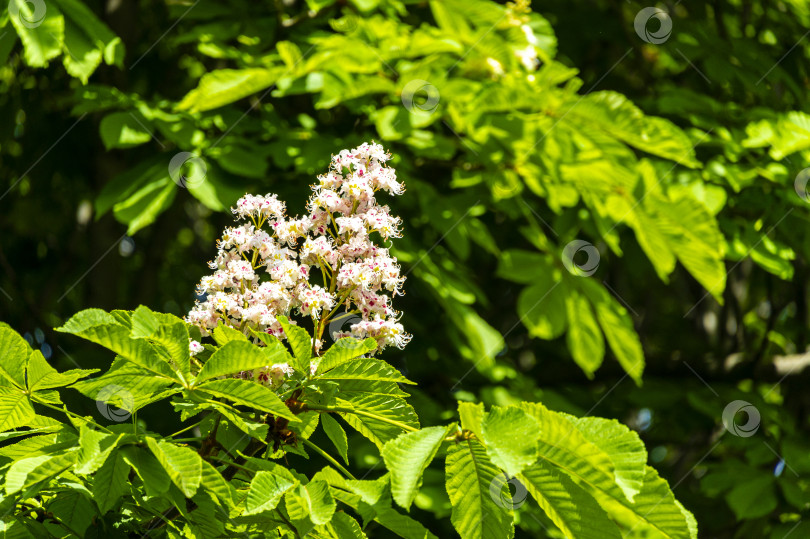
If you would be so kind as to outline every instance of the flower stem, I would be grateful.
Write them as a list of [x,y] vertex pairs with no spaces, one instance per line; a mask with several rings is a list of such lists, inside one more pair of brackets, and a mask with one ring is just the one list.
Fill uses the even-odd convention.
[[87,420],[87,419],[66,409],[62,409],[37,399],[32,398],[33,401],[41,405],[54,410],[76,418],[80,420],[91,424],[109,433],[113,432],[108,429],[91,420]]
[[306,403],[306,410],[311,410],[327,412],[352,413],[353,414],[370,418],[402,428],[404,430],[411,432],[415,432],[420,430],[412,426],[395,420],[389,419],[369,412],[341,407],[329,407]]
[[335,459],[325,451],[320,448],[316,445],[307,439],[301,439],[303,443],[312,449],[324,458],[329,462],[348,478],[352,480],[357,479],[345,468]]

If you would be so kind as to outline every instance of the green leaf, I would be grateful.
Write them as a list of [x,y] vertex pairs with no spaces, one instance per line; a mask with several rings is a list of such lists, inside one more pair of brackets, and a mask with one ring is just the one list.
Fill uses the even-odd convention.
[[235,413],[223,407],[219,406],[214,408],[237,428],[251,437],[262,442],[265,441],[268,433],[269,427],[266,423],[261,423],[249,418],[244,414]]
[[5,394],[0,394],[0,432],[3,432],[25,426],[35,417],[35,413],[28,396],[22,393],[7,393]]
[[0,327],[0,350],[2,350],[2,361],[0,361],[0,377],[5,378],[21,389],[26,387],[25,371],[27,362],[32,350],[26,341],[17,333],[8,327]]
[[387,468],[391,474],[391,489],[394,500],[403,507],[409,510],[421,484],[422,475],[439,450],[449,429],[445,427],[428,427],[415,432],[406,433],[386,443],[381,452]]
[[272,350],[268,348],[262,348],[245,341],[230,341],[217,350],[205,363],[196,378],[197,384],[213,378],[273,365],[284,358],[283,354],[278,350]]
[[54,455],[44,454],[17,460],[11,464],[5,474],[5,490],[7,495],[13,494],[21,490],[25,484],[28,476],[34,469],[52,459]]
[[[607,453],[586,438],[579,429],[566,415],[550,411],[540,404],[524,402],[519,406],[535,418],[540,426],[541,436],[538,445],[541,460],[562,470],[582,488],[597,500],[614,521],[629,529],[635,527],[638,531],[656,530],[668,538],[689,538],[689,533],[685,517],[677,506],[667,483],[650,467],[646,468],[644,483],[640,492],[636,494],[632,503],[617,482],[613,460]],[[629,470],[635,458],[616,457],[625,470]],[[618,449],[629,442],[623,439],[615,444]],[[633,476],[626,471],[622,473],[625,478]],[[601,440],[603,435],[594,433],[594,437]]]
[[458,402],[458,410],[462,429],[468,430],[474,433],[479,439],[483,438],[482,431],[482,423],[484,419],[485,411],[483,403]]
[[322,380],[359,380],[382,381],[410,384],[415,384],[403,376],[395,368],[383,361],[378,359],[358,359],[340,365],[330,370],[319,377]]
[[271,389],[252,381],[237,379],[210,380],[196,388],[205,391],[219,397],[225,398],[234,402],[273,414],[287,419],[293,422],[300,422],[300,420]]
[[176,107],[180,110],[188,110],[192,112],[200,112],[217,108],[229,104],[270,86],[276,82],[278,75],[284,70],[278,69],[270,69],[252,68],[242,70],[224,69],[216,70],[203,75],[197,87],[188,93]]
[[161,495],[168,491],[172,481],[169,475],[158,460],[149,452],[141,447],[130,446],[126,446],[119,449],[118,452],[124,459],[127,464],[132,467],[143,483],[148,495]]
[[658,476],[657,472],[648,466],[642,490],[634,497],[634,503],[630,503],[626,498],[606,495],[600,492],[596,492],[596,497],[600,504],[621,527],[634,530],[639,536],[645,534],[668,539],[697,539],[697,535],[692,534],[687,518],[680,505],[675,498],[667,482]]
[[134,312],[131,319],[132,327],[131,334],[132,338],[144,338],[156,342],[167,350],[175,365],[186,379],[190,377],[189,333],[186,324],[180,319],[172,315],[160,313],[155,313],[143,306],[139,306]]
[[166,389],[174,385],[174,381],[161,376],[156,376],[151,372],[121,358],[117,358],[108,371],[102,376],[74,383],[71,387],[89,398],[121,408],[124,404],[129,412],[134,412],[156,400],[180,390],[178,389]]
[[102,515],[106,513],[114,507],[119,499],[129,491],[129,483],[128,478],[130,467],[124,458],[120,451],[114,451],[94,475],[92,489],[93,497],[97,504]]
[[[220,346],[222,346],[231,341],[241,341],[248,342],[248,338],[245,334],[238,330],[225,325],[221,322],[213,331],[212,335],[216,343]],[[267,335],[266,333],[261,335]]]
[[191,448],[163,441],[157,441],[149,436],[146,440],[149,448],[158,460],[173,482],[187,498],[191,498],[197,490],[201,482],[202,466],[200,456]]
[[159,377],[180,381],[170,366],[155,350],[150,344],[140,339],[130,339],[130,329],[118,323],[115,317],[99,309],[89,309],[76,314],[62,327],[56,329],[56,331],[73,334],[112,350],[127,360]]
[[608,454],[614,466],[614,473],[617,483],[629,501],[633,501],[636,494],[641,490],[646,473],[647,452],[644,444],[636,432],[615,420],[595,417],[576,418],[572,416],[568,416],[571,421],[589,441]]
[[542,278],[550,273],[553,267],[548,261],[548,257],[538,252],[515,249],[510,249],[502,252],[498,259],[497,277],[520,283],[527,284],[534,284],[538,278]]
[[643,370],[645,365],[643,349],[628,312],[619,302],[594,280],[588,279],[583,279],[576,282],[592,304],[596,312],[597,318],[608,343],[623,369],[630,375],[637,385],[641,386]]
[[779,500],[776,491],[776,478],[771,474],[761,473],[755,477],[738,483],[726,494],[725,499],[739,521],[757,519],[770,514],[778,507]]
[[[414,410],[407,402],[400,398],[376,394],[356,394],[345,400],[339,397],[336,402],[338,406],[344,406],[386,418],[391,421],[396,421],[414,428],[419,428],[418,419]],[[347,423],[374,443],[381,449],[386,442],[396,437],[403,432],[402,428],[395,425],[368,417],[351,413],[340,413]]]
[[64,38],[65,22],[62,14],[53,3],[30,3],[23,0],[11,0],[9,4],[9,18],[24,46],[25,63],[32,67],[46,67],[49,61],[61,54]]
[[305,485],[299,484],[297,488],[288,492],[285,497],[287,511],[291,520],[296,521],[302,520],[308,517],[315,525],[323,525],[330,521],[335,512],[336,504],[330,492],[328,484],[322,480],[316,480]]
[[80,428],[79,442],[80,448],[78,458],[76,465],[75,472],[82,475],[88,475],[93,473],[104,464],[111,453],[116,449],[125,434],[108,434],[97,431],[85,425]]
[[543,271],[535,275],[533,284],[522,290],[517,302],[517,312],[532,337],[536,337],[548,340],[555,339],[563,334],[567,326],[566,307],[565,300],[569,291],[565,280],[560,280],[558,271]]
[[245,510],[243,514],[247,515],[251,515],[271,510],[276,508],[284,494],[297,484],[285,478],[268,471],[258,471],[251,481],[245,502]]
[[566,313],[568,321],[567,345],[575,361],[590,379],[594,378],[593,374],[600,366],[604,357],[604,340],[589,302],[580,294],[572,291],[565,296]]
[[506,407],[494,406],[485,417],[481,426],[483,441],[486,445],[488,454],[494,463],[502,469],[512,478],[538,459],[537,441],[540,434],[537,421],[520,408],[513,406]]
[[651,192],[644,199],[643,205],[635,205],[627,222],[633,227],[640,245],[653,263],[661,278],[666,281],[666,277],[674,268],[675,255],[693,277],[722,304],[722,293],[725,287],[726,273],[724,258],[726,244],[715,218],[702,203],[686,192],[680,191],[670,199],[657,192]]
[[86,531],[98,516],[95,506],[90,499],[90,494],[84,489],[76,489],[71,491],[61,492],[47,505],[47,509],[52,515],[62,523],[78,533],[83,537]]
[[168,167],[166,173],[160,175],[155,179],[138,190],[127,199],[117,202],[113,207],[113,213],[116,220],[121,223],[128,225],[127,234],[132,236],[140,230],[154,223],[158,216],[170,207],[175,197],[179,186],[168,176]]
[[314,537],[326,537],[338,539],[365,539],[367,537],[356,520],[344,512],[336,512],[330,522],[325,525],[324,535],[319,535],[313,534]]
[[329,414],[321,414],[320,421],[324,431],[327,435],[344,461],[348,466],[348,445],[347,436],[342,426]]
[[310,375],[310,363],[312,352],[312,339],[306,330],[299,326],[291,324],[284,316],[278,317],[296,360],[295,369],[299,372]]
[[344,337],[335,342],[323,355],[315,373],[321,374],[363,355],[373,351],[377,348],[377,342],[372,338],[368,338],[362,341],[351,337]]
[[451,521],[461,537],[468,539],[507,539],[514,536],[513,518],[510,510],[498,503],[490,494],[491,486],[502,473],[489,459],[483,446],[475,440],[471,439],[450,446],[447,453],[446,466],[446,487],[452,506]]
[[521,473],[518,478],[546,514],[568,539],[618,539],[622,537],[615,523],[610,520],[605,512],[594,499],[564,474],[554,471],[553,467],[543,463],[538,463]]
[[74,369],[63,373],[59,373],[52,367],[48,363],[40,351],[36,350],[29,357],[27,368],[27,382],[29,391],[36,391],[67,386],[74,383],[78,380],[99,371],[98,369]]
[[609,455],[587,439],[566,415],[551,411],[539,403],[522,402],[519,406],[538,423],[540,435],[538,442],[538,451],[541,459],[556,466],[580,483],[588,488],[604,491],[624,498],[624,494],[615,482],[614,465]]
[[229,508],[234,508],[233,495],[229,484],[218,470],[212,464],[202,459],[201,487],[221,501]]
[[[99,127],[101,138],[104,145],[107,150],[118,148],[129,148],[149,142],[152,136],[146,127],[147,121],[137,113],[131,112],[114,112],[105,116],[101,121]],[[100,64],[101,56],[100,51],[98,51],[98,61]],[[90,71],[94,70],[96,66],[93,66]]]
[[[22,489],[24,497],[32,496],[49,481],[72,467],[76,463],[77,451],[69,451],[55,455],[42,455],[46,459],[40,460],[38,456],[30,459],[24,459],[28,464],[15,469],[13,464],[6,477],[6,489],[8,495]],[[16,470],[12,476],[12,469]]]
[[699,167],[700,163],[694,157],[694,145],[682,130],[670,121],[661,118],[644,115],[642,111],[624,96],[616,92],[608,91],[597,91],[586,95],[567,109],[568,121],[578,124],[578,128],[583,130],[598,129],[636,148],[691,168]]

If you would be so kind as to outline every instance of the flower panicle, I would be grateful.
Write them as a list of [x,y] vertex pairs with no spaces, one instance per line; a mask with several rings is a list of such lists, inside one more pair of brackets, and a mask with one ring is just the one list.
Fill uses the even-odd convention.
[[[375,235],[385,241],[401,236],[401,219],[393,214],[388,206],[378,204],[376,197],[381,191],[396,196],[404,192],[404,185],[397,181],[395,170],[386,164],[391,157],[381,145],[371,142],[333,155],[328,172],[319,176],[307,204],[307,215],[287,217],[285,203],[274,194],[260,195],[247,194],[238,200],[232,211],[239,225],[226,228],[217,243],[217,255],[209,264],[213,273],[202,278],[196,290],[202,297],[185,318],[206,336],[221,323],[246,333],[263,332],[284,339],[284,332],[278,318],[283,316],[295,322],[295,315],[311,319],[316,327],[316,344],[322,345],[321,335],[334,317],[345,321],[338,329],[328,327],[333,339],[349,336],[376,339],[378,352],[388,346],[404,347],[410,339],[399,320],[400,314],[392,308],[392,297],[402,294],[404,280],[397,259],[374,241]],[[278,385],[287,369],[269,368],[255,373],[255,378],[272,386]]]

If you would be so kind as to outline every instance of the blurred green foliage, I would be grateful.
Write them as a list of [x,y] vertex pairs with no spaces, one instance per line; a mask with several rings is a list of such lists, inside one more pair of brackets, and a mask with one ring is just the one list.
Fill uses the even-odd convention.
[[[640,432],[655,464],[710,537],[802,537],[810,533],[804,520],[810,503],[807,374],[808,195],[806,169],[810,152],[808,77],[810,6],[804,1],[665,2],[673,30],[662,43],[646,43],[633,24],[644,3],[599,1],[502,5],[488,1],[301,0],[286,2],[107,2],[52,0],[40,25],[31,29],[6,13],[0,16],[0,209],[0,302],[2,318],[49,350],[58,366],[69,369],[79,349],[49,331],[82,307],[133,308],[140,303],[181,315],[188,310],[230,203],[246,192],[276,192],[293,205],[306,199],[305,185],[326,168],[329,153],[373,138],[391,148],[397,173],[410,189],[394,209],[405,218],[405,236],[395,251],[410,278],[401,306],[414,340],[393,362],[422,388],[413,401],[425,425],[448,419],[455,398],[501,404],[534,399],[562,412],[616,417]],[[722,425],[723,410],[736,399],[754,404],[760,422],[753,436],[735,436]],[[441,520],[450,513],[440,476],[431,484],[429,470],[415,506]],[[517,533],[542,537],[549,522],[527,507]],[[374,466],[371,449],[352,455],[359,465]],[[186,164],[170,175],[171,160],[183,151]],[[160,424],[161,412],[145,410],[144,420]]]

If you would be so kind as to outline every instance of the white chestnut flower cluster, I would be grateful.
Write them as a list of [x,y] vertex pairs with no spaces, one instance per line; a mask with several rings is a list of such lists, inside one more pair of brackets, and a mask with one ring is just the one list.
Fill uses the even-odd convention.
[[[404,280],[397,261],[386,248],[374,243],[375,235],[384,240],[400,237],[401,219],[391,214],[388,206],[378,204],[376,197],[382,191],[396,196],[405,190],[397,180],[395,170],[385,165],[391,156],[378,143],[364,144],[333,156],[329,171],[319,177],[308,202],[306,215],[294,218],[286,216],[285,204],[274,195],[244,195],[231,210],[243,224],[224,229],[216,257],[209,265],[214,273],[203,278],[198,286],[198,293],[204,296],[187,315],[186,320],[207,335],[221,322],[250,336],[254,332],[264,332],[283,339],[285,334],[277,317],[285,316],[295,323],[295,316],[311,319],[314,328],[316,352],[330,320],[352,314],[357,322],[331,337],[375,338],[379,351],[387,346],[404,347],[411,338],[398,321],[400,314],[391,307],[392,297],[401,293]],[[281,364],[260,373],[262,379],[275,386],[288,370]]]

